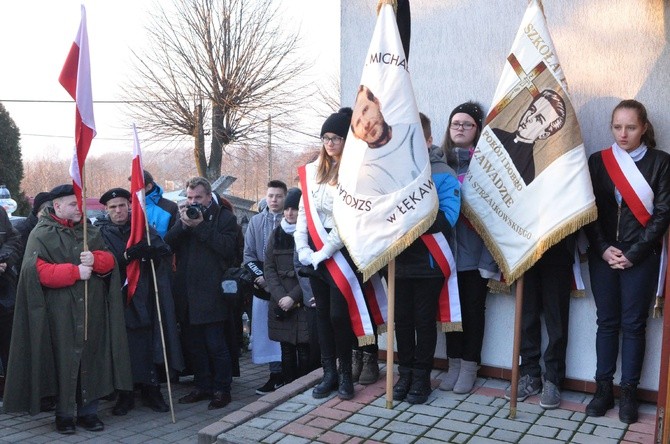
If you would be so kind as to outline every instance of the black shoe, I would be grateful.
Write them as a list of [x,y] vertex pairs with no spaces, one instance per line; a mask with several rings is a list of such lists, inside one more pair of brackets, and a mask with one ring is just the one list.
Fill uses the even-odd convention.
[[406,402],[413,404],[424,404],[432,391],[430,380],[430,371],[425,369],[412,369],[412,380],[410,388],[406,398]]
[[112,410],[112,414],[116,416],[124,416],[128,414],[128,412],[134,408],[134,393],[131,391],[119,391],[119,392],[116,404]]
[[95,432],[104,430],[104,424],[99,418],[96,414],[89,414],[91,415],[86,415],[82,417],[77,417],[77,425],[82,427],[88,431],[95,431]]
[[256,390],[256,394],[261,395],[269,394],[273,392],[284,385],[283,379],[281,373],[271,373],[268,381],[261,387]]
[[323,377],[320,383],[313,388],[312,397],[316,399],[321,399],[329,396],[332,392],[338,388],[338,380],[336,364],[334,358],[326,358],[322,360],[323,373]]
[[186,404],[198,402],[203,400],[207,400],[212,398],[211,393],[199,389],[195,389],[188,394],[180,398],[178,402],[181,404]]
[[587,416],[597,417],[604,416],[608,410],[614,408],[613,381],[596,381],[597,387],[593,398],[586,407],[585,412]]
[[62,417],[56,416],[55,421],[56,431],[57,429],[58,433],[67,435],[74,434],[76,430],[74,418],[70,417]]
[[636,397],[636,386],[632,384],[620,384],[621,391],[619,407],[619,420],[629,425],[638,421],[638,408],[639,406]]
[[351,400],[354,396],[354,390],[352,373],[350,368],[345,370],[341,370],[339,374],[338,397],[343,400]]
[[213,410],[223,408],[231,402],[231,394],[220,391],[215,391],[212,399],[208,406],[208,410]]
[[412,378],[411,368],[399,367],[399,378],[393,388],[393,400],[400,401],[404,400],[406,398],[411,386]]
[[143,405],[150,408],[156,412],[168,412],[170,409],[166,403],[160,391],[160,386],[145,386],[141,388],[141,393],[142,401]]
[[101,400],[110,401],[115,401],[117,396],[116,391],[114,391],[108,395],[100,398]]

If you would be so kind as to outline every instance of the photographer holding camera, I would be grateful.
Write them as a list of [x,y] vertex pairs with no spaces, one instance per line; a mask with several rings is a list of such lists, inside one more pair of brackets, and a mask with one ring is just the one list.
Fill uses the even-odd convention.
[[219,409],[231,402],[230,392],[232,379],[232,354],[238,350],[232,328],[232,310],[224,298],[221,284],[224,273],[236,259],[238,229],[236,219],[232,212],[215,201],[210,182],[200,176],[189,180],[186,185],[188,205],[179,209],[180,220],[166,233],[165,240],[176,254],[176,269],[173,291],[178,317],[184,337],[184,351],[192,354],[195,382],[195,389],[185,396],[179,399],[179,403],[192,403],[211,398],[208,409]]

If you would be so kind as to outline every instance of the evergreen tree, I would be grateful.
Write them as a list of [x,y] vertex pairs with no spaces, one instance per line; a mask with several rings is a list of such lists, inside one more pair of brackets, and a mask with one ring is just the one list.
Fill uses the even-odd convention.
[[17,201],[18,208],[15,214],[20,214],[24,215],[28,213],[30,208],[26,198],[20,190],[20,185],[23,178],[23,170],[22,157],[20,145],[20,131],[2,103],[0,103],[0,184],[5,184],[9,190],[13,199]]

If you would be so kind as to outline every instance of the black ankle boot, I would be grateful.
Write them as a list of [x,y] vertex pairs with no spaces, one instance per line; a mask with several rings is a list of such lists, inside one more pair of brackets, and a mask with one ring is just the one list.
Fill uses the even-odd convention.
[[406,401],[412,404],[422,404],[426,402],[432,390],[430,382],[430,371],[425,369],[412,369],[412,380],[410,388],[406,398]]
[[321,382],[313,389],[312,394],[313,398],[319,399],[327,397],[332,391],[337,389],[338,385],[338,377],[337,373],[336,362],[334,358],[323,358],[322,361],[323,372],[324,372]]
[[160,386],[144,385],[141,390],[141,394],[143,405],[148,407],[157,412],[167,412],[170,410],[163,397],[160,391]]
[[629,424],[634,423],[638,421],[638,403],[636,397],[636,385],[630,384],[621,384],[621,389],[619,409],[619,417],[620,421]]
[[134,393],[131,391],[119,391],[117,401],[115,405],[112,410],[112,414],[116,416],[122,416],[127,415],[128,412],[134,408]]
[[614,407],[613,385],[612,381],[596,381],[597,387],[593,398],[586,407],[585,412],[586,416],[598,417],[603,416],[610,409]]
[[340,368],[339,376],[338,395],[339,398],[345,400],[351,400],[354,396],[354,392],[352,372],[351,365],[347,368]]
[[411,386],[412,380],[412,372],[411,368],[405,367],[399,367],[399,378],[393,388],[393,399],[398,401],[402,401],[406,398]]

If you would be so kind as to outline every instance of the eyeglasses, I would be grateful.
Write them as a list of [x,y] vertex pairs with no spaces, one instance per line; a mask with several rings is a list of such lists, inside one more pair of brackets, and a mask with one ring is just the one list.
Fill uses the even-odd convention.
[[465,130],[469,130],[476,126],[475,125],[475,124],[468,122],[453,122],[450,124],[450,128],[455,130],[461,128]]
[[337,136],[331,137],[323,136],[321,139],[324,145],[328,145],[326,144],[331,143],[334,145],[338,145],[342,143],[344,139],[343,137]]

